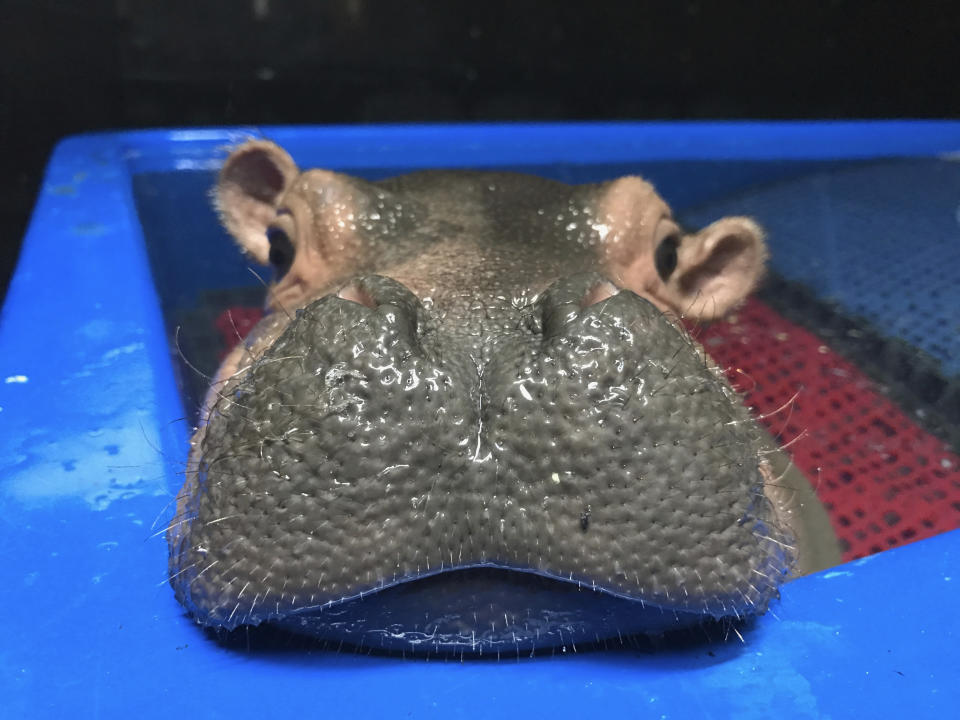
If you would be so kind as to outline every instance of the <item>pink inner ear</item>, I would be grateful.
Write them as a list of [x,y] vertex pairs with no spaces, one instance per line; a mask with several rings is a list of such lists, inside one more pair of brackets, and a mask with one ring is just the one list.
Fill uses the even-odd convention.
[[601,281],[590,288],[580,301],[580,305],[581,309],[585,309],[593,305],[609,298],[619,293],[621,289],[609,281]]
[[753,273],[751,265],[750,242],[737,236],[728,236],[720,241],[711,252],[708,258],[699,265],[682,274],[678,279],[681,288],[685,294],[708,290],[711,284],[718,280],[722,280],[721,287],[729,286],[736,293],[742,292],[745,296],[752,288]]
[[260,150],[253,150],[238,158],[228,166],[221,182],[225,185],[236,185],[246,194],[262,202],[273,203],[274,199],[283,191],[284,179],[283,175],[267,154]]
[[272,204],[285,187],[287,179],[274,157],[266,149],[255,147],[230,158],[222,173],[221,183],[236,185],[246,194],[260,201]]
[[226,228],[244,250],[252,255],[261,265],[268,262],[269,246],[265,234],[267,226],[273,219],[277,200],[299,172],[292,160],[281,147],[265,141],[251,141],[236,149],[227,159],[221,171],[215,191],[215,205]]

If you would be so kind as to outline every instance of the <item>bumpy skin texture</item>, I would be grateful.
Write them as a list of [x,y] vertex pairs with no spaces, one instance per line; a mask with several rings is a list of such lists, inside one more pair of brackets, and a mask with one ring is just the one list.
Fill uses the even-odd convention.
[[216,381],[190,457],[188,477],[169,534],[171,582],[178,598],[200,623],[228,629],[267,621],[313,635],[387,648],[492,652],[540,647],[689,625],[707,617],[739,617],[763,611],[793,564],[789,532],[764,491],[764,436],[720,373],[669,316],[669,292],[648,292],[657,274],[633,287],[614,270],[635,224],[609,186],[572,187],[526,176],[471,173],[420,173],[370,185],[337,176],[304,174],[290,180],[274,202],[279,217],[296,216],[296,197],[312,198],[311,233],[349,256],[323,265],[324,279],[295,283],[318,269],[296,265],[313,249],[298,244],[285,291],[293,306],[266,317]]

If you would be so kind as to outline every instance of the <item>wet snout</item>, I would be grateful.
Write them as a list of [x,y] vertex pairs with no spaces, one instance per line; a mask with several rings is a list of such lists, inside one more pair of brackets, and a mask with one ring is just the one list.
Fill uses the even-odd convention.
[[[202,623],[226,628],[271,621],[324,637],[449,649],[464,646],[485,649],[543,646],[567,638],[661,630],[707,617],[736,616],[764,609],[790,563],[783,536],[765,497],[759,459],[764,440],[723,378],[706,363],[699,348],[651,303],[596,273],[571,276],[529,295],[420,298],[396,280],[376,275],[360,278],[296,311],[211,404],[206,426],[195,440],[192,483],[170,532],[172,581],[178,597]],[[480,625],[469,619],[503,614],[506,621]]]

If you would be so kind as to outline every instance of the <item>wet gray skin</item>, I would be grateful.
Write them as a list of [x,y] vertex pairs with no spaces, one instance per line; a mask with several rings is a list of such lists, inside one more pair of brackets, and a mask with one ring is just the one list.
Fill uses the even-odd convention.
[[169,536],[171,582],[177,597],[200,624],[227,629],[265,623],[353,645],[427,652],[518,652],[684,628],[710,618],[740,618],[762,613],[801,559],[808,567],[835,559],[835,546],[810,538],[823,515],[802,477],[783,475],[783,463],[723,377],[675,320],[681,314],[709,320],[743,299],[762,272],[765,252],[759,228],[744,218],[727,218],[695,235],[682,235],[659,196],[637,177],[580,188],[524,175],[426,171],[373,184],[323,171],[300,172],[282,149],[264,141],[236,149],[223,170],[216,197],[225,224],[246,251],[276,268],[267,316],[225,363],[212,385]]

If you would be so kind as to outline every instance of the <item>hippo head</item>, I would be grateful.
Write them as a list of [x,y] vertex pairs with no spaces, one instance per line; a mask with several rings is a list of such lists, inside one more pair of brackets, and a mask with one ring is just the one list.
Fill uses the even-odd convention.
[[533,649],[688,626],[709,618],[738,618],[763,612],[793,564],[789,530],[769,492],[766,440],[720,372],[684,331],[678,318],[713,319],[740,302],[761,276],[767,254],[760,229],[747,218],[725,218],[695,234],[683,233],[652,186],[636,176],[596,185],[573,186],[515,173],[421,172],[372,183],[324,170],[300,171],[286,152],[268,141],[251,141],[232,152],[214,193],[225,226],[252,258],[275,268],[266,317],[227,359],[213,380],[192,445],[187,476],[168,535],[170,580],[179,601],[203,625],[224,628],[271,623],[294,631],[364,646],[461,652]]

